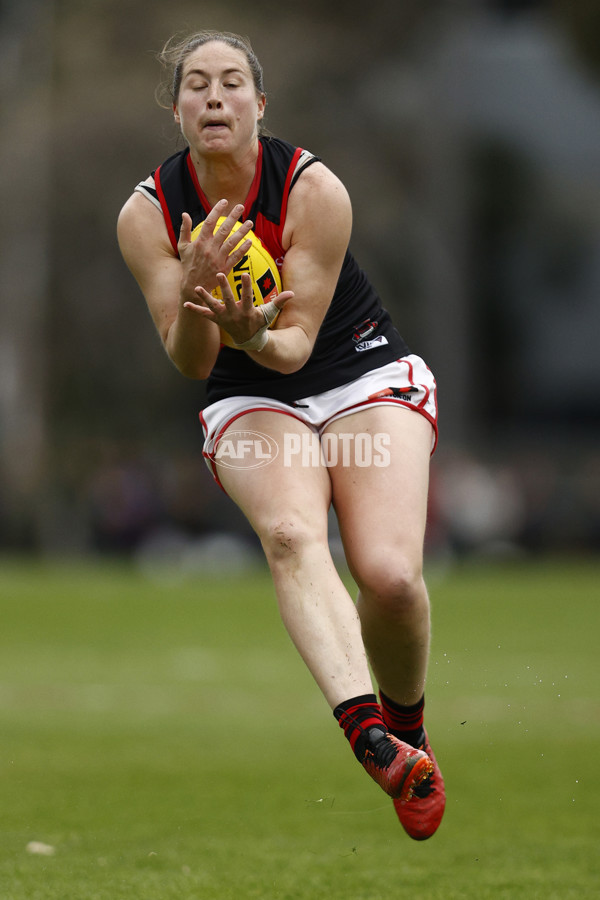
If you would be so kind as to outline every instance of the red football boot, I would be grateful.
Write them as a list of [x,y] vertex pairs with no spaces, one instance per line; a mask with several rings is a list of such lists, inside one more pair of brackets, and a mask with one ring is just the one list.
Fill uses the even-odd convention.
[[432,764],[432,769],[424,779],[414,787],[411,797],[407,798],[399,797],[394,799],[394,806],[399,819],[403,827],[409,836],[415,840],[421,841],[427,839],[433,835],[440,825],[443,815],[446,801],[444,783],[439,767],[430,746],[426,731],[425,739],[419,750],[426,753]]
[[416,749],[377,727],[372,727],[366,732],[365,739],[366,746],[362,760],[363,767],[382,789],[394,799],[395,804],[407,804],[411,797],[417,793],[420,785],[427,782],[434,772],[434,766],[424,749]]

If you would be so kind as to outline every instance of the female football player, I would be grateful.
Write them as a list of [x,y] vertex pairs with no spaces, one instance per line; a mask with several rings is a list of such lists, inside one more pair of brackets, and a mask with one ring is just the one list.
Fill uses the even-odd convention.
[[[348,250],[352,222],[351,203],[343,184],[313,153],[260,132],[266,104],[262,69],[247,40],[231,33],[203,32],[167,46],[162,55],[169,69],[170,105],[186,144],[137,186],[118,217],[120,248],[144,295],[168,355],[185,377],[207,380],[207,406],[200,415],[205,433],[204,453],[220,485],[245,514],[265,549],[283,622],[364,768],[392,798],[400,821],[410,836],[421,841],[435,833],[445,805],[444,784],[423,725],[424,692],[429,649],[430,609],[422,568],[430,456],[436,441],[436,387],[426,363],[409,351],[374,289]],[[251,253],[250,229],[262,241],[280,272],[283,290],[267,304],[253,305],[253,283],[247,272],[240,276],[240,294],[235,296],[226,277]],[[235,465],[218,451],[227,439],[230,447],[241,433],[264,435],[281,451],[266,465]],[[334,504],[348,566],[359,588],[356,606],[341,580],[330,555],[327,528],[330,504]],[[315,457],[315,441],[328,452]],[[195,241],[191,229],[204,223]],[[367,660],[377,681],[377,699]]]

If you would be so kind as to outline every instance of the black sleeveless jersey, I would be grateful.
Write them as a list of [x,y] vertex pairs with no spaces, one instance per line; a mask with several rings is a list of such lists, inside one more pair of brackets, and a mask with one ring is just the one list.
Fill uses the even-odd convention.
[[[222,346],[207,383],[207,401],[211,403],[235,395],[264,396],[289,402],[337,387],[409,353],[409,349],[393,325],[377,294],[351,253],[347,251],[333,298],[321,326],[310,358],[298,372],[285,375],[258,365],[245,352]],[[285,254],[281,244],[289,194],[305,167],[319,159],[308,152],[276,138],[261,137],[255,177],[247,198],[242,219],[252,218],[255,231],[280,268]],[[210,207],[199,182],[187,148],[167,159],[138,189],[162,209],[172,245],[176,254],[182,212],[191,215],[193,228],[207,217]]]

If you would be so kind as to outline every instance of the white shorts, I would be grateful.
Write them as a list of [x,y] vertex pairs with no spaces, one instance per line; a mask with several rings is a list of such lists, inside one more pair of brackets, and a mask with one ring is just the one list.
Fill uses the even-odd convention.
[[393,404],[416,411],[425,417],[433,426],[432,454],[437,444],[437,394],[436,382],[430,369],[420,357],[412,354],[368,372],[353,381],[325,392],[287,403],[264,396],[235,396],[218,401],[205,408],[199,415],[205,437],[203,455],[215,478],[219,482],[214,457],[215,449],[224,433],[236,420],[250,412],[265,411],[277,411],[301,421],[319,435],[335,420],[354,413],[367,406],[376,406]]

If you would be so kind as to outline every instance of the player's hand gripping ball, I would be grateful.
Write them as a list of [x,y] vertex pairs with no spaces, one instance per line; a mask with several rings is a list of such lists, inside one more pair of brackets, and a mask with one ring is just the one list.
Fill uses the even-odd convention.
[[[282,284],[280,275],[275,262],[256,234],[251,229],[243,240],[252,240],[252,246],[226,276],[234,297],[238,302],[241,298],[242,274],[247,272],[251,278],[255,306],[259,306],[270,301],[282,291]],[[230,347],[235,346],[231,337],[221,329],[221,342]],[[204,223],[200,223],[192,230],[191,237],[192,241],[196,240]],[[210,292],[217,299],[222,300],[221,288],[217,287]],[[221,225],[226,217],[220,217],[216,223],[215,230]],[[235,223],[232,230],[234,232],[240,228],[240,223]]]

